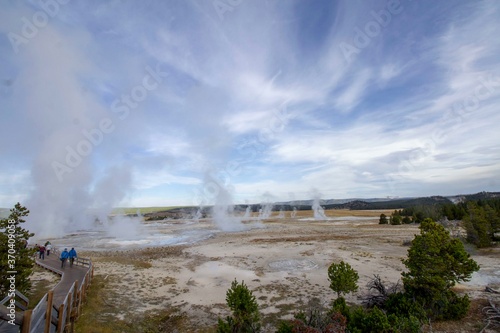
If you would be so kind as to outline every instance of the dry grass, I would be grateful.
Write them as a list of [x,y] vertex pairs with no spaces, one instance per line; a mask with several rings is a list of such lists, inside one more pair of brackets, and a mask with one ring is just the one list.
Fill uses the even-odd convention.
[[109,256],[111,257],[106,257],[98,258],[93,261],[98,262],[102,262],[117,263],[123,265],[129,265],[134,266],[135,269],[145,269],[150,268],[152,267],[152,263],[148,261],[129,258],[130,257],[123,257]]
[[[394,210],[359,210],[337,209],[324,210],[327,217],[341,217],[348,216],[371,217],[379,217],[383,213],[389,216]],[[165,207],[134,207],[132,208],[128,207],[122,208],[118,207],[113,209],[112,214],[137,214],[138,211],[141,214],[155,213],[157,212],[166,211],[178,208],[182,208],[182,206],[167,206]],[[313,217],[313,210],[301,210],[296,212],[296,217],[298,218]],[[281,212],[275,211],[271,214],[270,218],[277,218]],[[285,212],[286,217],[289,217],[291,213],[289,210]],[[251,213],[254,217],[258,216],[258,213]]]
[[167,206],[165,207],[119,207],[115,208],[112,210],[112,214],[136,214],[139,212],[140,214],[144,214],[171,210],[176,208],[180,208],[183,206]]
[[350,255],[352,256],[356,256],[366,258],[374,258],[374,255],[372,253],[365,251],[357,251],[359,252],[355,252]]
[[28,297],[30,301],[28,305],[28,309],[33,309],[44,296],[47,293],[55,287],[60,280],[59,275],[48,271],[36,265],[33,268],[33,272],[30,278],[32,282],[32,288],[26,296]]
[[76,332],[112,333],[113,332],[132,332],[123,321],[117,319],[116,316],[119,311],[118,307],[121,306],[113,301],[113,295],[108,288],[110,281],[99,275],[95,275],[92,281],[92,285],[88,292],[87,299],[82,309],[82,313],[75,326]]
[[[161,332],[174,332],[177,330],[181,332],[189,331],[189,322],[186,315],[182,313],[177,309],[171,308],[144,314],[134,312],[133,307],[131,309],[131,304],[121,304],[118,300],[120,299],[109,287],[110,282],[100,275],[96,275],[92,281],[92,285],[87,296],[87,300],[83,307],[82,315],[75,324],[75,332],[88,333],[113,333],[117,332],[126,333],[133,333],[142,332],[146,333]],[[128,309],[130,312],[126,315],[124,319],[119,319],[118,316],[123,309]]]
[[177,279],[173,277],[167,276],[162,279],[162,285],[173,285],[177,284]]
[[475,249],[478,255],[490,257],[495,258],[499,258],[500,256],[500,244],[497,245],[492,247],[486,248]]
[[346,235],[327,234],[325,235],[315,235],[311,236],[309,235],[305,236],[287,237],[281,237],[259,238],[255,238],[250,242],[257,243],[269,243],[292,242],[296,242],[300,243],[314,241],[340,240],[352,239],[354,237]]
[[366,217],[370,217],[379,218],[382,213],[388,216],[389,215],[394,211],[392,210],[355,210],[339,209],[337,210],[326,210],[325,213],[328,217],[343,217],[347,216]]
[[[337,217],[353,217],[368,217],[379,218],[382,213],[388,216],[394,211],[392,210],[359,210],[337,209],[333,209],[329,210],[325,210],[325,215],[330,218]],[[314,214],[312,210],[301,210],[296,212],[295,219],[304,218],[313,218]],[[283,220],[279,216],[280,212],[274,210],[266,221],[267,222],[279,222]],[[283,213],[287,219],[291,217],[291,211],[287,211]],[[254,217],[258,217],[258,213],[252,213],[251,216]]]
[[188,246],[182,245],[177,246],[159,247],[152,248],[148,248],[137,251],[136,255],[143,258],[152,259],[156,259],[174,256],[174,257],[178,257],[183,255],[183,250]]
[[82,251],[80,255],[94,259],[105,257],[125,257],[133,259],[156,259],[168,257],[177,257],[183,255],[183,250],[187,247],[184,245],[178,245],[176,246],[154,247],[155,248],[150,247],[142,249],[135,249],[131,251],[127,250],[123,251],[115,250],[117,251]]

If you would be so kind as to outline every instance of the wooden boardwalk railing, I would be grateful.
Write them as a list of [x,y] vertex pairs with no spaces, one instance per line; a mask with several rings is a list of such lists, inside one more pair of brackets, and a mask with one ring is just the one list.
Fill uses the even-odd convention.
[[55,273],[61,275],[61,281],[39,301],[35,308],[27,311],[28,299],[21,294],[17,292],[16,303],[16,308],[21,311],[16,311],[14,325],[8,322],[12,319],[8,315],[10,310],[4,304],[10,302],[9,296],[0,302],[0,333],[9,333],[13,332],[30,333],[54,333],[73,332],[73,327],[74,323],[81,313],[81,306],[84,301],[93,276],[94,268],[90,259],[84,258],[77,258],[71,268],[67,262],[65,269],[61,268],[61,262],[55,253],[51,256],[46,256],[44,260],[36,259],[36,264]]

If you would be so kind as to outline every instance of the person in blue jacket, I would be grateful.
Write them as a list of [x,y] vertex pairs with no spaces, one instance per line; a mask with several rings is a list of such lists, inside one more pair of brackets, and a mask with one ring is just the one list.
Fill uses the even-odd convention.
[[69,255],[70,267],[72,267],[74,261],[77,256],[76,250],[73,248],[69,251]]
[[69,256],[69,251],[68,253],[67,248],[65,248],[63,252],[62,250],[60,257],[61,263],[61,268],[64,268],[66,260],[67,260]]

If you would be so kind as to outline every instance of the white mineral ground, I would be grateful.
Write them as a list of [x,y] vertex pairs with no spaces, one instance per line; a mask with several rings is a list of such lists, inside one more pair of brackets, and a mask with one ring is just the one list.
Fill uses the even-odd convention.
[[[288,211],[282,219],[272,218],[262,222],[252,221],[245,223],[242,231],[230,232],[219,232],[210,220],[201,219],[197,222],[189,221],[169,221],[153,223],[156,233],[149,233],[147,242],[139,239],[119,241],[105,236],[100,240],[93,236],[93,243],[89,243],[87,234],[76,235],[52,242],[61,246],[87,246],[79,255],[91,257],[95,264],[95,274],[104,276],[110,285],[110,301],[128,305],[117,316],[123,318],[130,312],[136,313],[151,310],[175,307],[199,324],[214,324],[218,316],[224,316],[229,313],[225,303],[225,295],[233,280],[244,281],[256,297],[262,315],[276,314],[280,318],[291,318],[299,304],[305,304],[313,297],[317,297],[327,304],[337,296],[329,287],[327,268],[333,262],[346,261],[359,273],[359,292],[346,296],[347,302],[360,303],[359,297],[367,292],[366,283],[377,273],[387,285],[398,282],[405,267],[401,261],[407,254],[408,246],[404,246],[402,242],[411,240],[419,232],[418,225],[407,225],[395,226],[378,224],[378,212],[358,212],[352,217],[347,210],[342,214],[326,211],[329,220],[317,221],[301,212],[293,220]],[[494,289],[500,289],[500,250],[496,249],[480,252],[473,250],[472,256],[481,266],[481,271],[473,275],[472,281],[456,286],[457,291],[468,293],[472,298],[486,298],[492,296],[483,292],[486,285]],[[141,252],[147,245],[155,254],[153,259]],[[150,247],[156,242],[162,244],[183,244],[173,247]],[[141,268],[139,263],[150,262],[150,268]],[[168,242],[161,242],[162,233]]]

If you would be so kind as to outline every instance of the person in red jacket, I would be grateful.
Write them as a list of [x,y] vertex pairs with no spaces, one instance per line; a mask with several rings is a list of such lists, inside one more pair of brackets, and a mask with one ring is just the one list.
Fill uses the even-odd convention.
[[39,259],[40,259],[44,260],[44,256],[46,248],[44,247],[46,246],[40,245],[39,248]]

